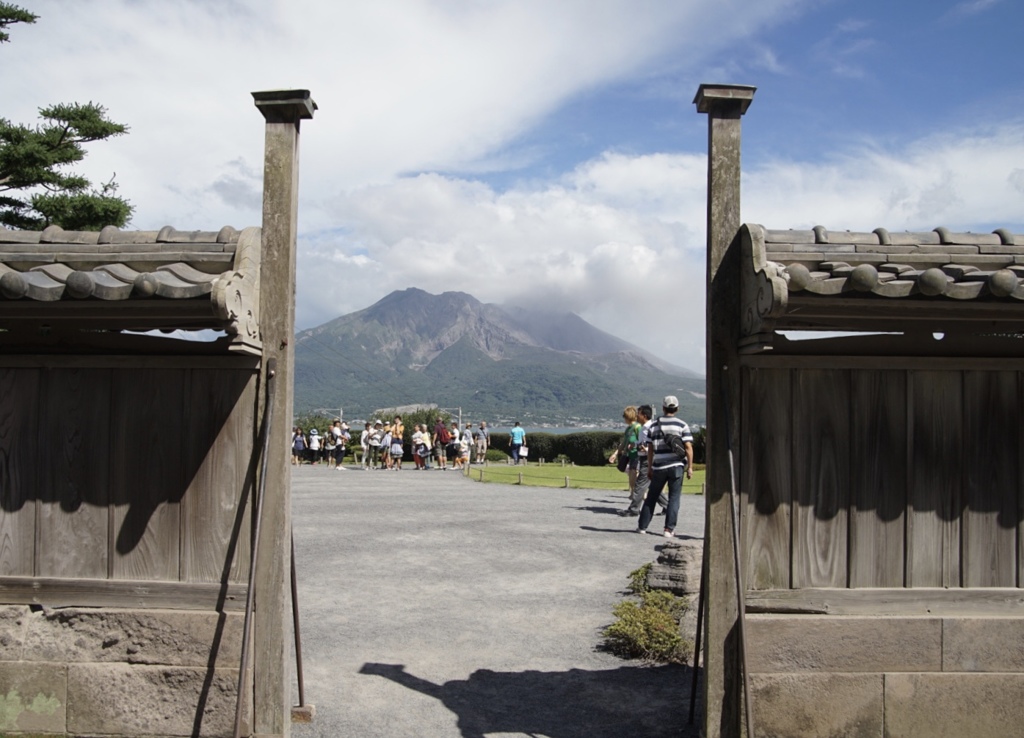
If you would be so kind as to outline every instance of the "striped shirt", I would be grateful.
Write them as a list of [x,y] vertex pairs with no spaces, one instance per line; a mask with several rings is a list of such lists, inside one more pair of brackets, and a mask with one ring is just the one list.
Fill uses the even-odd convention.
[[679,418],[672,416],[662,416],[652,424],[648,432],[649,442],[654,452],[652,470],[659,470],[666,469],[676,466],[685,466],[686,460],[679,457],[671,448],[665,437],[669,434],[681,435],[684,442],[693,443],[692,434],[687,424]]

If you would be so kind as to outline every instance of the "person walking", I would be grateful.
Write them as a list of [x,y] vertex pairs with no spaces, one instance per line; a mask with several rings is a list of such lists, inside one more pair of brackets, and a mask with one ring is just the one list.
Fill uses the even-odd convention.
[[309,433],[308,450],[308,455],[310,465],[318,464],[320,459],[320,438],[318,428],[312,428]]
[[339,420],[335,422],[335,427],[332,431],[336,439],[336,450],[334,462],[336,470],[345,470],[344,461],[351,435],[347,424]]
[[392,435],[390,453],[391,464],[390,468],[400,471],[404,454],[404,443],[403,434],[399,432],[396,428],[404,428],[399,422],[397,425],[393,425],[391,431]]
[[470,422],[466,422],[463,434],[463,438],[468,445],[469,453],[467,456],[467,464],[469,464],[476,447],[475,444],[475,440],[472,425]]
[[383,424],[383,434],[380,441],[380,464],[379,468],[383,470],[390,470],[392,465],[391,451],[392,441],[392,430],[390,424]]
[[[673,538],[677,521],[681,495],[683,474],[688,479],[692,477],[693,439],[688,425],[676,416],[678,409],[678,399],[670,394],[663,399],[662,414],[651,426],[648,441],[648,475],[650,485],[640,513],[637,532],[645,534],[654,515],[659,496],[664,488],[668,487],[668,504],[664,532],[664,537]],[[679,436],[686,455],[682,457],[674,450],[669,438],[672,434]]]
[[364,470],[368,468],[370,450],[369,452],[370,439],[373,433],[371,423],[367,421],[363,430],[360,434],[359,442],[361,454],[360,465]]
[[631,501],[634,497],[638,475],[639,451],[639,438],[642,426],[638,421],[638,412],[636,406],[628,406],[623,410],[623,415],[626,425],[621,441],[609,459],[609,463],[614,464],[618,463],[621,470],[622,466],[621,457],[625,456],[625,468],[628,478],[628,485]]
[[383,425],[381,421],[376,421],[369,436],[367,445],[369,453],[369,462],[366,466],[367,469],[372,470],[376,469],[379,459],[380,447],[383,434]]
[[334,467],[337,463],[337,458],[336,454],[338,434],[335,433],[336,429],[340,434],[340,429],[336,424],[332,424],[324,435],[323,444],[323,453],[328,467]]
[[519,421],[515,421],[514,425],[510,432],[510,445],[511,455],[515,465],[519,464],[521,449],[526,443],[526,435],[525,431],[520,425]]
[[304,457],[306,452],[307,443],[306,438],[301,427],[296,427],[293,432],[292,437],[292,465],[299,465]]
[[446,470],[447,466],[447,446],[451,439],[450,434],[443,420],[439,417],[433,428],[432,443],[439,466],[435,467],[441,470]]
[[[645,404],[637,408],[637,420],[640,425],[637,444],[637,462],[636,481],[633,488],[629,506],[624,510],[619,512],[619,516],[630,517],[638,517],[650,485],[648,474],[649,467],[647,454],[648,438],[652,422],[653,408],[649,405]],[[667,506],[667,498],[664,502]]]
[[490,444],[486,421],[482,421],[479,425],[479,429],[476,435],[476,455],[477,453],[476,463],[481,464],[485,463],[487,450]]

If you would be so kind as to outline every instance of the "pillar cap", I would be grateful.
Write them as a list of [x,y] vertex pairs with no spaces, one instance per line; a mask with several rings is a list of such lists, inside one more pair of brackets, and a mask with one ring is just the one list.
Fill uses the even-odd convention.
[[252,92],[255,105],[264,116],[267,122],[295,122],[302,119],[311,119],[318,108],[315,102],[311,98],[309,90],[272,90]]
[[752,101],[756,87],[747,85],[712,84],[702,83],[699,88],[693,101],[697,108],[699,113],[710,113],[722,110],[730,110],[737,109],[740,115],[744,114]]

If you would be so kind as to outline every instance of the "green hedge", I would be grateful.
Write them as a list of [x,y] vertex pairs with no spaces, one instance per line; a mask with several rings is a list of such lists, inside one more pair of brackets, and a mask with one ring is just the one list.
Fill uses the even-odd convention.
[[[526,434],[530,460],[544,459],[549,462],[561,455],[566,456],[572,463],[582,466],[601,466],[607,463],[608,457],[618,444],[622,436],[622,431],[588,431],[579,433],[555,434],[538,432]],[[505,432],[491,432],[491,447],[504,451],[509,450],[509,434]]]

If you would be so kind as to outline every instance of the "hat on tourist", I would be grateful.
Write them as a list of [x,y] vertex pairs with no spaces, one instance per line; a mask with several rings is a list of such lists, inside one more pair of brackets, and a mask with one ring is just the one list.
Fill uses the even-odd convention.
[[662,404],[664,408],[678,408],[679,404],[677,397],[672,395],[669,395],[664,397]]
[[317,435],[319,434],[317,429],[316,428],[312,428],[310,432],[310,435]]

